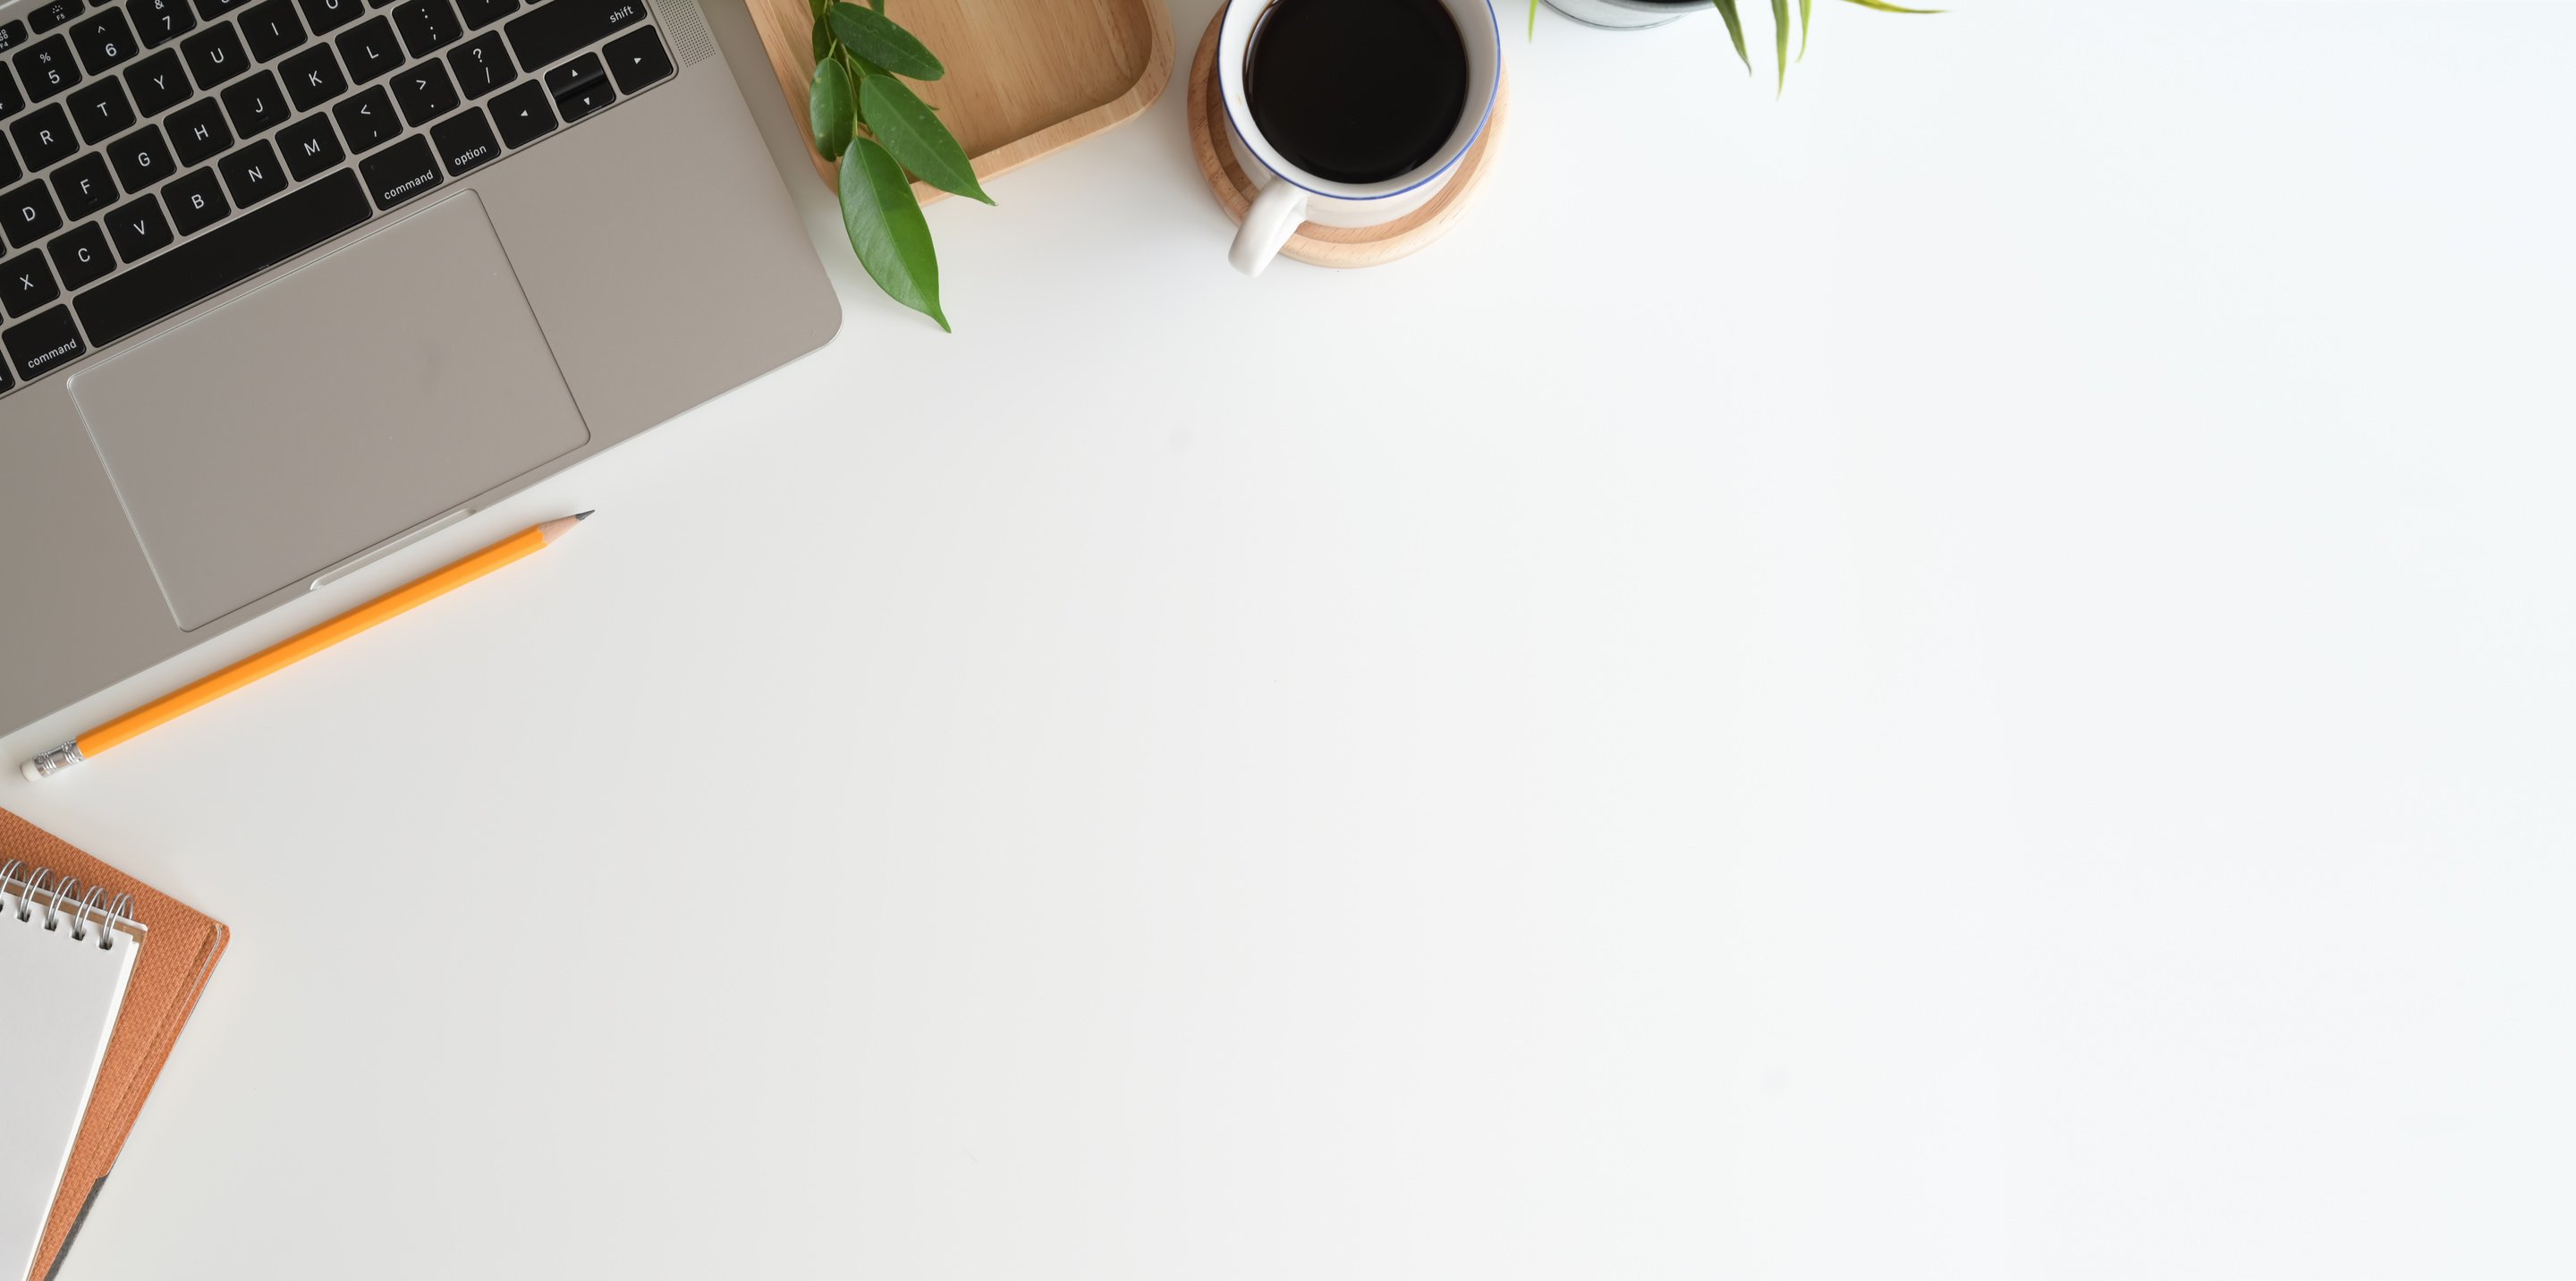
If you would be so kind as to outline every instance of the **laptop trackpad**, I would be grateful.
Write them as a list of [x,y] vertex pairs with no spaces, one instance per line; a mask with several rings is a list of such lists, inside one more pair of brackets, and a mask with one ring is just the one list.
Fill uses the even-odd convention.
[[181,629],[190,631],[458,506],[586,443],[590,437],[479,197],[468,190],[113,359],[75,374],[68,383]]

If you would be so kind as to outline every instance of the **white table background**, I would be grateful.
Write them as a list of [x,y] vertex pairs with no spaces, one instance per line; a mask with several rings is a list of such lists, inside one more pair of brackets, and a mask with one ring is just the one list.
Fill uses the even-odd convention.
[[[1390,269],[1235,278],[1184,140],[1180,81],[1142,121],[934,210],[955,337],[875,297],[802,164],[739,10],[716,14],[842,286],[849,320],[831,348],[350,582],[5,741],[12,758],[532,520],[597,505],[601,517],[553,552],[43,789],[7,778],[0,801],[233,924],[238,934],[64,1274],[65,1280],[484,1276],[1018,1278],[2561,1276],[2576,1274],[2576,656],[2572,5],[1966,1],[1940,19],[1877,16],[1829,1],[1784,101],[1744,82],[1715,23],[1616,37],[1554,19],[1510,47],[1517,99],[1501,171],[1454,236]],[[1173,0],[1184,62],[1214,3]]]

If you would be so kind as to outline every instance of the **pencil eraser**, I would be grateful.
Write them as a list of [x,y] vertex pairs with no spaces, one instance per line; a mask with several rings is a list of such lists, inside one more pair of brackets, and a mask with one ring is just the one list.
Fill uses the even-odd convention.
[[31,782],[42,782],[45,776],[39,769],[35,761],[29,760],[21,764],[21,774]]

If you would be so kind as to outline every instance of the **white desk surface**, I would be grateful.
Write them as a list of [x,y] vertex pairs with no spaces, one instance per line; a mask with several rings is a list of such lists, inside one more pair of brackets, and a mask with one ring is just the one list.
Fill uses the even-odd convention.
[[[934,211],[955,337],[876,298],[782,133],[850,312],[832,347],[421,548],[4,743],[11,758],[531,520],[596,505],[601,517],[551,553],[47,787],[0,783],[3,803],[230,922],[238,934],[63,1278],[1243,1278],[2565,1276],[2576,1272],[2576,731],[2576,247],[2568,147],[2576,5],[1963,1],[1939,19],[1875,16],[1831,1],[1784,101],[1744,83],[1712,18],[1652,36],[1600,35],[1552,17],[1511,49],[1517,98],[1505,161],[1471,220],[1420,258],[1374,272],[1231,275],[1171,90],[1143,120]],[[763,112],[784,124],[739,10],[717,16]],[[1174,0],[1184,58],[1213,0]]]

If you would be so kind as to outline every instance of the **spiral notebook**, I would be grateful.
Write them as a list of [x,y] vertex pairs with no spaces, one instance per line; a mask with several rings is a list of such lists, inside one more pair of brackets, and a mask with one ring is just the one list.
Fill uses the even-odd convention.
[[108,891],[13,862],[0,869],[0,981],[5,981],[8,1034],[0,1039],[0,1099],[7,1099],[9,1141],[0,1144],[0,1275],[23,1277],[30,1271],[122,1005],[144,932],[121,915],[132,910],[131,895],[107,896]]
[[53,1277],[103,1184],[229,936],[223,925],[0,810],[0,1281]]

